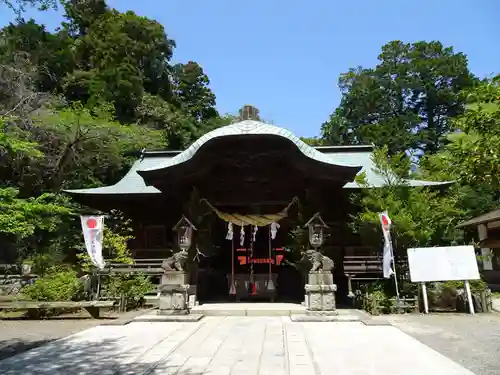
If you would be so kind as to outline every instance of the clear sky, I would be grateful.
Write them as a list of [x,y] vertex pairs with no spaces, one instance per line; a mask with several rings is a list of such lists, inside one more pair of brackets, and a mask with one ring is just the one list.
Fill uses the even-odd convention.
[[[473,73],[481,77],[499,72],[500,51],[498,47],[500,0],[494,0],[350,0],[252,0],[108,0],[109,5],[121,11],[132,10],[138,14],[155,19],[164,25],[168,35],[178,43],[174,58],[176,62],[196,61],[202,65],[211,80],[211,88],[217,96],[217,107],[221,113],[235,113],[244,104],[253,104],[259,108],[263,118],[293,131],[299,136],[314,136],[319,134],[320,127],[339,103],[340,95],[337,85],[338,76],[353,66],[374,66],[382,45],[392,40],[411,42],[422,40],[437,40],[467,55]],[[27,13],[52,30],[61,20],[60,12],[33,13]],[[13,19],[13,14],[0,5],[0,26]]]

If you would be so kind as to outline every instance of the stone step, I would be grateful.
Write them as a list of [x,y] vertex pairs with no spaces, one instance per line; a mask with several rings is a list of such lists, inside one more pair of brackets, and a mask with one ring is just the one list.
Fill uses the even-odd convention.
[[202,314],[206,316],[290,316],[294,314],[305,314],[305,307],[299,304],[283,303],[219,303],[217,304],[203,304],[192,308],[190,313],[198,314]]
[[203,314],[176,315],[164,315],[153,313],[135,317],[132,322],[198,322],[203,318]]

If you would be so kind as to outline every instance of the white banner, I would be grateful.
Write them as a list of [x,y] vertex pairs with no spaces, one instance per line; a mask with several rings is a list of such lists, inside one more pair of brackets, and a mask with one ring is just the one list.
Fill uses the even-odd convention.
[[84,238],[85,243],[87,252],[92,262],[95,266],[101,270],[104,268],[105,264],[102,254],[103,231],[104,229],[104,216],[81,216],[81,221]]
[[392,243],[391,238],[390,229],[392,222],[389,217],[387,212],[384,212],[379,215],[382,227],[384,237],[383,258],[383,274],[384,278],[390,278],[394,273],[393,268],[392,270],[393,254]]

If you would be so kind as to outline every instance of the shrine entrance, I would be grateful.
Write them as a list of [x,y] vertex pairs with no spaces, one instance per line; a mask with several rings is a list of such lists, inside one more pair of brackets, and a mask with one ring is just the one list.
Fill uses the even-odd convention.
[[289,221],[283,219],[291,206],[297,204],[295,198],[284,211],[276,215],[241,215],[235,216],[223,213],[214,208],[219,217],[213,229],[217,239],[214,244],[215,254],[200,261],[198,270],[197,287],[199,302],[219,302],[223,301],[240,302],[293,302],[300,303],[303,299],[303,276],[290,262],[290,250],[285,247],[289,235],[287,225]]

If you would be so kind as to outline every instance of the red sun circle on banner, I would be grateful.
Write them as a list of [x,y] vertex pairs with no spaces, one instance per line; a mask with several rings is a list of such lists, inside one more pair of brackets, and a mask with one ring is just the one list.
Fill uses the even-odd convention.
[[87,226],[89,229],[93,229],[96,228],[97,224],[97,221],[94,219],[92,218],[87,220]]
[[382,223],[384,226],[388,226],[389,224],[388,218],[384,215],[382,215]]

